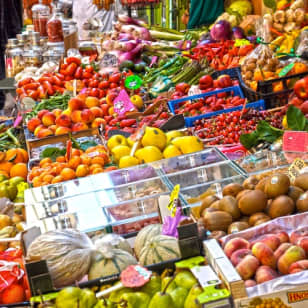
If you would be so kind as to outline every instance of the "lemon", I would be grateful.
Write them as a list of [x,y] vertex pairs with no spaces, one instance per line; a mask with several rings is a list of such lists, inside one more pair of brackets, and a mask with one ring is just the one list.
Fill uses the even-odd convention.
[[108,140],[107,145],[109,149],[110,150],[111,150],[115,147],[119,145],[128,145],[127,141],[125,137],[121,135],[115,135],[113,136]]
[[177,156],[182,155],[181,151],[175,146],[173,145],[168,145],[163,152],[164,159],[165,158],[169,158]]
[[116,145],[111,151],[113,155],[115,161],[118,162],[121,158],[121,157],[130,155],[130,153],[131,149],[126,145]]
[[178,131],[171,131],[169,132],[168,132],[165,134],[167,139],[167,144],[169,144],[173,139],[177,137],[181,137],[185,135],[182,132]]
[[141,141],[141,142],[144,147],[149,146],[155,146],[161,150],[162,150],[165,148],[166,144],[166,140],[167,140],[166,136],[164,132],[158,128],[148,127],[146,127],[145,133]]
[[136,151],[135,156],[137,158],[143,163],[149,163],[155,161],[160,160],[164,157],[163,156],[161,152],[160,149],[155,146],[147,146],[145,147],[140,149]]
[[287,115],[286,117],[286,114],[283,118],[282,124],[283,128],[288,129]]
[[119,168],[127,168],[133,166],[135,166],[139,164],[139,160],[135,157],[127,155],[128,156],[124,156],[120,158],[119,164]]
[[185,136],[183,137],[178,137],[172,140],[171,143],[177,147],[183,154],[186,154],[195,152],[200,151],[204,149],[204,146],[200,139],[195,136]]
[[130,99],[133,104],[139,109],[141,109],[143,106],[143,98],[142,100],[141,96],[137,95],[133,95]]

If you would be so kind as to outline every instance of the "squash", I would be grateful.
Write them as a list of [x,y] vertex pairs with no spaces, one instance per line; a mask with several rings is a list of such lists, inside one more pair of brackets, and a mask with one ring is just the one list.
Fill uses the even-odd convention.
[[119,249],[107,249],[109,250],[99,251],[95,252],[95,254],[89,271],[88,276],[90,280],[94,279],[113,275],[121,273],[121,271],[125,269],[130,265],[138,264],[134,256],[123,250]]
[[172,237],[164,235],[157,235],[151,239],[146,242],[140,253],[139,263],[145,266],[162,262],[182,257],[179,249],[178,242],[177,238]]
[[140,230],[135,240],[134,249],[137,258],[139,258],[142,248],[145,246],[146,242],[153,238],[153,237],[161,234],[162,230],[162,225],[160,224],[152,224],[154,225],[149,225]]
[[34,260],[40,259],[47,261],[48,268],[53,281],[54,286],[58,288],[73,284],[83,278],[88,272],[91,262],[91,258],[94,247],[89,237],[86,235],[76,230],[70,229],[63,230],[51,231],[37,237],[29,246],[27,254],[27,258]]

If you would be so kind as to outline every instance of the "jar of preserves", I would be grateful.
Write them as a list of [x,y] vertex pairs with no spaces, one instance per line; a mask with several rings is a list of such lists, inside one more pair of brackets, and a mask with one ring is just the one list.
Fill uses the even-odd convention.
[[90,41],[82,41],[84,42],[80,42],[79,47],[79,51],[82,56],[85,57],[87,56],[93,58],[94,60],[97,58],[98,54],[97,48],[95,43]]
[[37,50],[26,50],[23,54],[24,63],[25,67],[33,66],[40,67],[42,64],[43,63],[42,58],[42,54]]
[[60,42],[64,42],[63,27],[63,14],[58,10],[60,9],[55,9],[55,11],[53,15],[49,21],[48,21],[47,25],[48,41],[53,43]]
[[17,39],[9,39],[6,47],[5,56],[6,77],[11,78],[9,77],[13,77],[18,73],[23,70],[24,66],[23,65],[23,56],[22,58],[23,53],[23,49],[21,48]]
[[39,32],[41,37],[46,37],[48,36],[47,31],[47,23],[50,16],[50,8],[42,3],[42,0],[39,0],[39,3],[33,6],[32,9],[32,14],[34,29],[34,31]]

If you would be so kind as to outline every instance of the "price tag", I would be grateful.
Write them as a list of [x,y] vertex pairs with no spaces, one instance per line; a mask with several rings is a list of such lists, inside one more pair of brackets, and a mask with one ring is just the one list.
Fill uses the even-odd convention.
[[295,131],[286,131],[283,136],[283,151],[286,152],[308,152],[308,134],[307,132]]
[[180,185],[178,183],[174,188],[172,192],[171,191],[170,199],[169,203],[167,207],[170,212],[171,210],[171,217],[175,217],[176,211],[176,207],[179,194],[180,189]]
[[290,63],[281,70],[278,75],[279,77],[283,77],[289,73],[292,69],[293,68],[295,63]]
[[118,65],[118,58],[114,55],[109,53],[105,53],[101,61],[101,66],[104,67],[118,67],[119,63]]
[[201,256],[199,256],[191,258],[181,261],[175,263],[176,268],[185,269],[190,269],[194,267],[201,265],[199,264],[204,264],[205,260],[205,258]]
[[300,173],[301,169],[305,168],[306,166],[305,162],[302,160],[298,158],[296,158],[288,169],[288,173],[290,177],[294,180]]
[[220,284],[221,282],[216,274],[209,265],[205,265],[207,266],[196,266],[190,269],[194,276],[195,276],[202,287],[203,288],[209,287],[210,286],[214,286]]
[[227,289],[216,289],[215,286],[212,286],[205,288],[204,292],[197,297],[198,302],[201,304],[205,304],[211,302],[215,302],[219,300],[224,300],[218,307],[222,306],[223,308],[225,304],[230,304],[228,300],[231,294],[230,293]]
[[117,114],[122,115],[126,113],[127,112],[135,110],[135,107],[131,101],[129,96],[125,90],[121,90],[119,94],[115,99],[113,103],[114,103],[114,110]]
[[122,283],[125,287],[134,288],[140,287],[146,284],[150,279],[152,272],[143,267],[139,265],[132,265],[128,267],[121,273],[120,278]]
[[142,80],[139,76],[135,75],[132,75],[128,77],[125,80],[125,87],[132,90],[135,90],[140,88],[142,84]]

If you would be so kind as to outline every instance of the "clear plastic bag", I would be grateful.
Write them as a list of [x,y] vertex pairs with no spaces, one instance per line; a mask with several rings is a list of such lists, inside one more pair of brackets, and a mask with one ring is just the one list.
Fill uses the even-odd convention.
[[302,30],[300,37],[300,42],[297,48],[296,53],[298,55],[304,55],[306,53],[307,55],[308,45],[308,29],[303,31]]
[[120,236],[120,235],[115,234],[111,233],[113,234],[108,234],[103,236],[96,239],[94,243],[95,243],[96,250],[103,251],[104,247],[106,247],[110,249],[119,249],[124,250],[133,255],[133,251],[127,240]]

